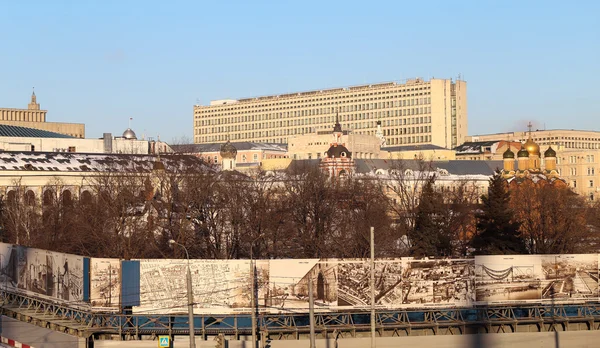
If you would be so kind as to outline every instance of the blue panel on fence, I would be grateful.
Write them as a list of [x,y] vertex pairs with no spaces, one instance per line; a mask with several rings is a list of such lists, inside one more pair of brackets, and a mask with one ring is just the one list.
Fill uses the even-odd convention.
[[127,261],[123,260],[121,263],[122,280],[121,285],[121,297],[122,295],[121,304],[123,307],[130,306],[140,306],[140,261]]
[[88,302],[90,301],[90,258],[86,257],[83,260],[83,301]]

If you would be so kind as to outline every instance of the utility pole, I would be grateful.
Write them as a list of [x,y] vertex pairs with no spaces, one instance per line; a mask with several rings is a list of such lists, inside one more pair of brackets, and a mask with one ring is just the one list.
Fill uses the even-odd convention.
[[256,324],[256,313],[255,309],[257,310],[256,306],[255,293],[256,292],[255,285],[255,277],[256,269],[254,264],[253,253],[253,247],[256,242],[265,235],[261,234],[254,239],[253,239],[250,245],[250,264],[251,286],[251,316],[252,324],[251,322],[252,336],[252,348],[257,348],[257,337],[256,333],[257,329]]
[[181,246],[185,250],[187,259],[187,273],[186,278],[187,286],[188,308],[189,332],[190,348],[196,348],[195,341],[194,315],[193,313],[194,307],[192,280],[190,262],[189,254],[186,247],[182,244],[176,242],[176,241],[172,239],[168,242],[171,246],[175,244]]
[[310,348],[316,348],[315,335],[314,309],[314,304],[313,287],[312,276],[309,270],[308,277],[308,281],[309,303],[309,312],[310,334]]
[[375,339],[375,328],[376,324],[375,317],[375,275],[374,252],[374,227],[370,227],[370,277],[371,299],[371,348],[376,348]]
[[251,325],[252,335],[252,348],[256,348],[257,344],[256,329],[256,324],[255,301],[255,280],[253,255],[252,251],[254,246],[250,245],[250,264],[251,286],[251,321],[252,321]]

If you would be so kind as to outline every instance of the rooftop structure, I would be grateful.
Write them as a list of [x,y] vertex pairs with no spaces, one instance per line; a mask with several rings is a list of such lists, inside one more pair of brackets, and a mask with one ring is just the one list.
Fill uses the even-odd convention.
[[42,110],[39,103],[38,104],[36,94],[33,92],[29,103],[27,109],[9,108],[0,108],[0,124],[7,125],[17,126],[41,130],[68,135],[74,137],[81,138],[85,138],[85,124],[52,122],[47,122],[46,119],[47,110]]

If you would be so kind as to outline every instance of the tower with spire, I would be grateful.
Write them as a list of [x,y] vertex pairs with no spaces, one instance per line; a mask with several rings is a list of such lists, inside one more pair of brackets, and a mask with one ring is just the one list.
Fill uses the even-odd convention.
[[355,163],[352,157],[352,153],[347,149],[342,141],[343,130],[339,121],[339,108],[336,112],[336,122],[334,126],[332,134],[333,136],[333,141],[330,145],[329,149],[325,152],[325,156],[320,161],[319,166],[322,170],[328,173],[332,179],[333,179],[350,175],[354,172],[355,167]]
[[30,102],[28,105],[28,110],[40,110],[40,105],[37,101],[35,93],[35,89],[33,89]]

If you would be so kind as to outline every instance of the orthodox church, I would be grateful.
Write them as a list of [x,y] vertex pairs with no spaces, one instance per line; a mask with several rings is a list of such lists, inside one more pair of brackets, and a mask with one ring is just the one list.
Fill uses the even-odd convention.
[[521,149],[516,153],[516,169],[515,166],[515,153],[511,150],[509,146],[503,154],[503,166],[502,175],[511,185],[529,181],[538,184],[550,184],[554,185],[567,186],[566,182],[560,178],[557,168],[557,159],[555,150],[550,145],[544,153],[543,158],[543,165],[539,145],[535,143],[531,137],[531,126],[530,126],[528,139],[525,143],[521,145]]
[[331,178],[344,177],[352,174],[355,169],[355,163],[352,157],[352,153],[347,149],[345,145],[341,140],[343,133],[341,125],[339,122],[338,114],[336,114],[336,122],[333,131],[333,139],[328,150],[325,153],[319,164],[319,167],[328,174]]

